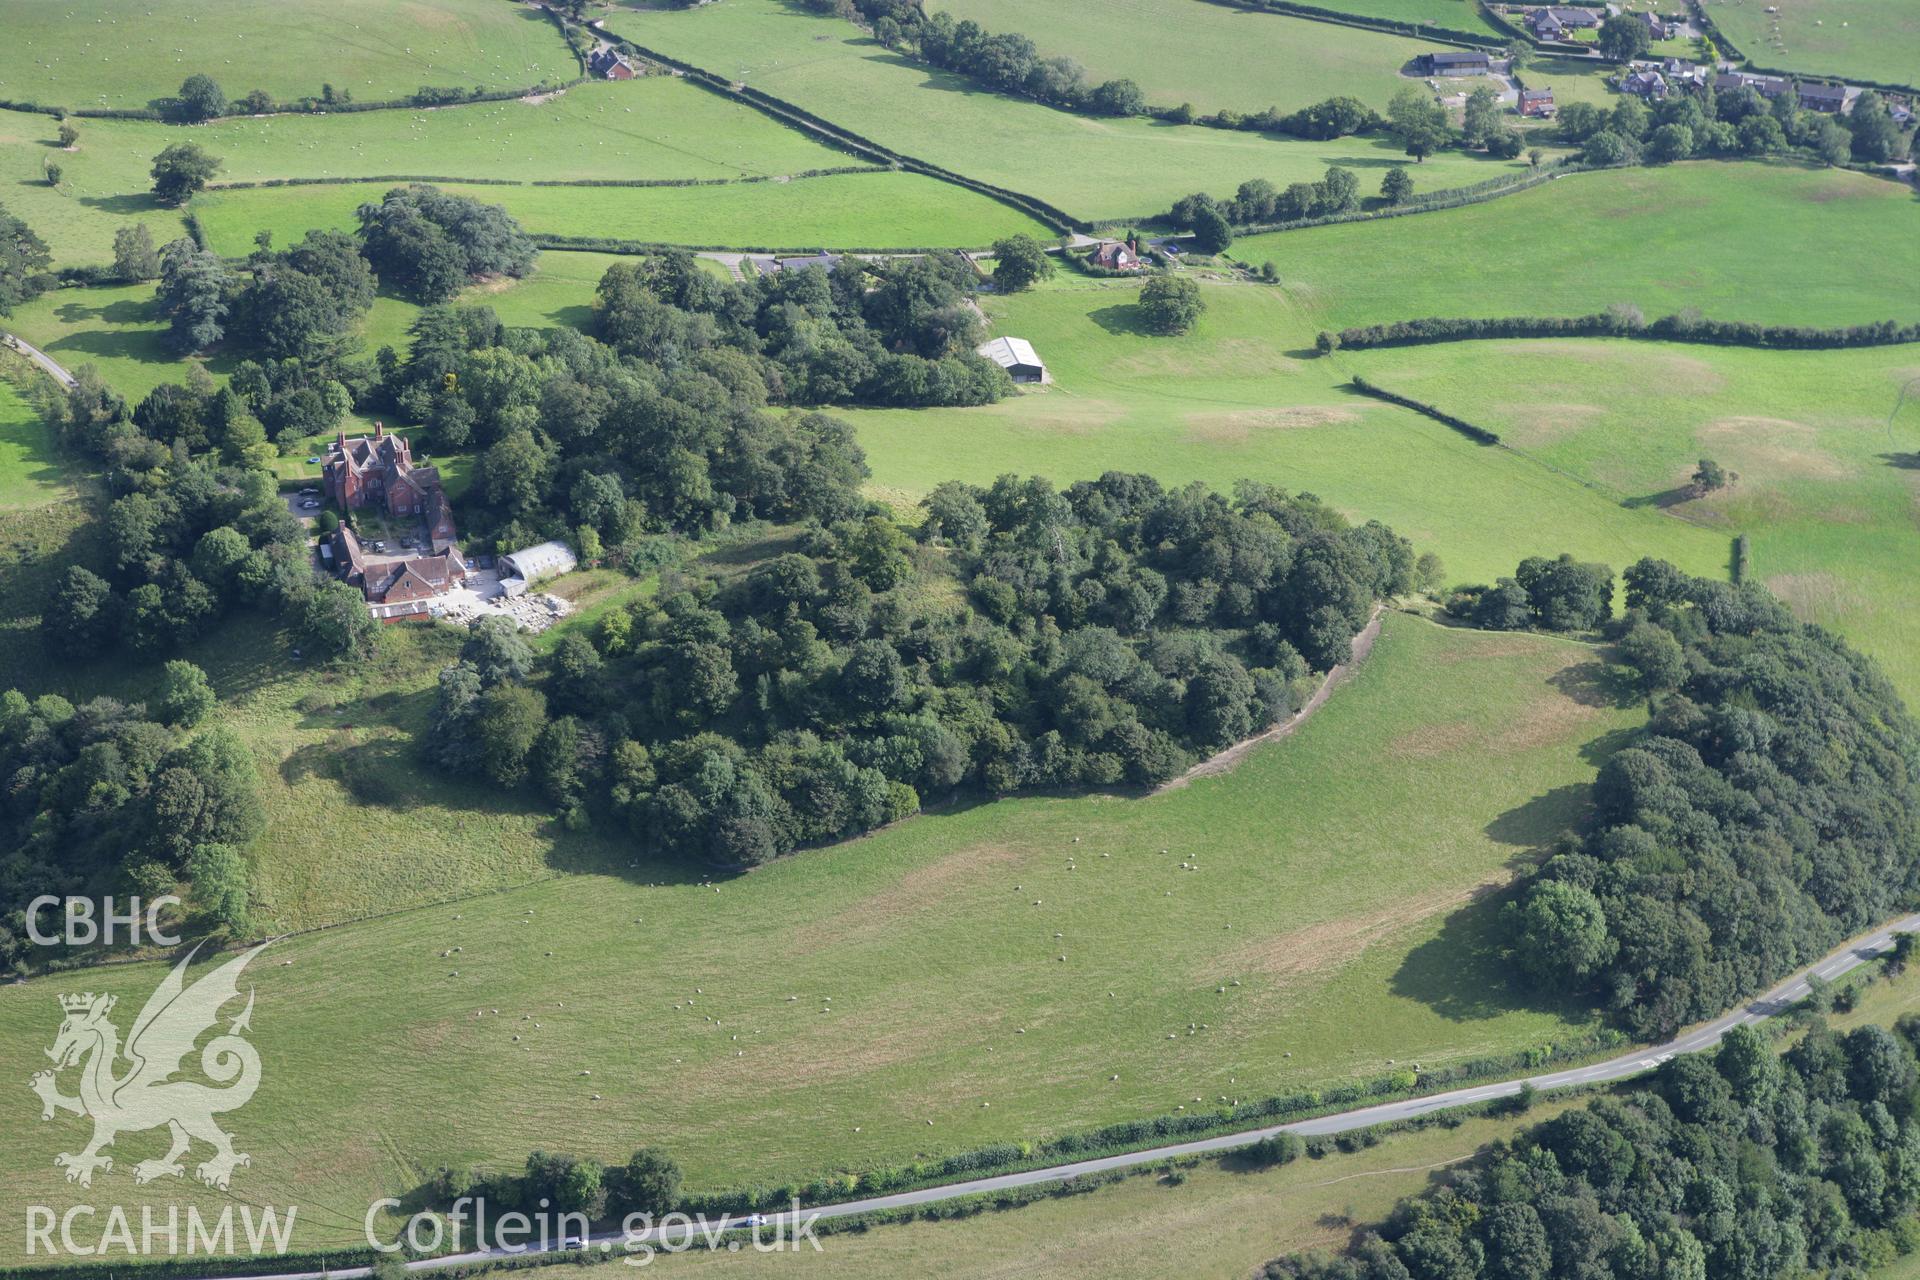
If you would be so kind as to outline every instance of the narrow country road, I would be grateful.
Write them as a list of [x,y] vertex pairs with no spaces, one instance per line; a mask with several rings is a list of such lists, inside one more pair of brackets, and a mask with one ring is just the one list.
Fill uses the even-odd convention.
[[0,334],[0,342],[11,348],[20,352],[39,366],[55,379],[62,387],[70,389],[76,384],[76,380],[71,374],[48,355],[12,334]]
[[[858,1200],[766,1216],[758,1231],[764,1241],[780,1228],[791,1234],[796,1222],[844,1217],[1070,1180],[1078,1176],[1138,1166],[1177,1157],[1227,1152],[1284,1131],[1304,1136],[1327,1135],[1420,1116],[1428,1112],[1516,1095],[1527,1083],[1542,1092],[1620,1080],[1650,1070],[1674,1055],[1712,1048],[1731,1027],[1760,1022],[1790,1007],[1809,993],[1808,973],[1832,981],[1890,949],[1896,932],[1920,932],[1920,913],[1897,920],[1851,941],[1749,1003],[1658,1046],[1640,1048],[1604,1062],[1536,1076],[1467,1087],[1264,1128],[1248,1130],[1112,1156]],[[628,1239],[617,1232],[596,1234],[587,1241],[588,1250],[610,1254],[628,1245],[660,1249],[688,1239],[688,1233],[678,1229],[665,1233],[657,1227]],[[418,1271],[526,1256],[537,1249],[507,1251],[489,1249],[410,1262],[409,1269]],[[312,1272],[268,1273],[231,1280],[351,1280],[371,1274],[367,1267]],[[706,1235],[695,1227],[692,1242]]]

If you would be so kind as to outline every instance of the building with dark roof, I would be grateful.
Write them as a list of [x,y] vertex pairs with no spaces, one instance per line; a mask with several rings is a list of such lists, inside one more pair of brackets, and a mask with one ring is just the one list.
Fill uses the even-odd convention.
[[1491,71],[1491,58],[1485,51],[1450,50],[1432,52],[1422,55],[1421,61],[1427,75],[1468,75],[1485,74]]

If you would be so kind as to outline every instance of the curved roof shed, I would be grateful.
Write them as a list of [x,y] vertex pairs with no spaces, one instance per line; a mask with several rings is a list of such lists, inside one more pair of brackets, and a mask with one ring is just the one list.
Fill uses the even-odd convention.
[[577,559],[565,542],[549,541],[500,557],[501,576],[515,575],[530,584],[541,579],[566,573],[577,567]]

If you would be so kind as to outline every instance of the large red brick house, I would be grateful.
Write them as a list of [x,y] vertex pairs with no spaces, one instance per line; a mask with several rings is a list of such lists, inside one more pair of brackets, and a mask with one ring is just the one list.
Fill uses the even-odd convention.
[[325,495],[348,511],[376,506],[395,516],[418,516],[426,522],[431,549],[437,554],[449,551],[457,537],[451,511],[436,467],[414,465],[406,437],[387,433],[382,423],[376,423],[374,436],[348,438],[343,428],[330,446],[323,473]]

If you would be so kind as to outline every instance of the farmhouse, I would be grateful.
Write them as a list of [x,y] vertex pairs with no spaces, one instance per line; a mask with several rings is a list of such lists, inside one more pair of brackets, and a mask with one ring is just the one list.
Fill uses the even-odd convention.
[[328,459],[322,470],[325,495],[348,511],[374,507],[394,516],[418,516],[426,523],[432,551],[440,554],[452,546],[456,534],[451,510],[436,467],[413,465],[408,439],[386,432],[383,424],[376,422],[374,436],[348,438],[343,428],[329,447]]
[[1447,76],[1456,75],[1481,75],[1491,72],[1491,60],[1488,54],[1482,51],[1438,51],[1425,54],[1420,59],[1426,74]]
[[1050,374],[1029,341],[1017,337],[1003,337],[990,340],[977,348],[977,354],[993,361],[1006,370],[1016,384],[1045,384],[1051,381]]
[[610,46],[603,45],[588,56],[587,64],[590,74],[610,80],[632,80],[639,74],[629,59]]
[[1107,240],[1101,242],[1091,253],[1088,260],[1091,265],[1109,270],[1126,271],[1146,270],[1146,265],[1137,254],[1137,242],[1124,242]]
[[1851,108],[1851,97],[1847,86],[1812,83],[1801,83],[1796,86],[1799,105],[1805,109],[1828,114],[1842,114]]
[[1668,39],[1672,29],[1668,23],[1658,16],[1650,12],[1643,12],[1632,15],[1635,19],[1639,21],[1648,29],[1651,39],[1659,41]]
[[1530,31],[1540,40],[1560,40],[1570,30],[1596,29],[1601,21],[1594,11],[1584,8],[1562,7],[1534,9],[1528,12],[1524,20]]
[[1551,117],[1556,110],[1554,96],[1550,87],[1545,89],[1523,89],[1519,91],[1517,104],[1519,114],[1524,117],[1534,117],[1538,118]]
[[841,256],[824,251],[814,254],[783,258],[771,256],[756,256],[748,259],[759,273],[767,274],[816,268],[831,272],[841,260]]
[[511,595],[521,594],[536,581],[570,572],[577,566],[577,559],[572,551],[564,542],[550,541],[499,557],[498,570],[503,588]]

